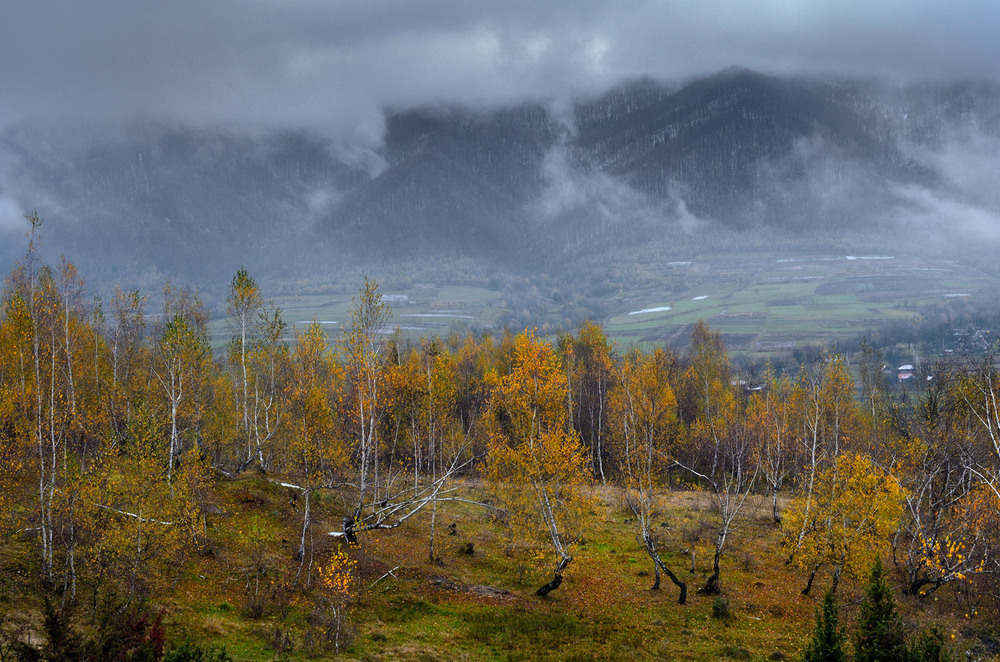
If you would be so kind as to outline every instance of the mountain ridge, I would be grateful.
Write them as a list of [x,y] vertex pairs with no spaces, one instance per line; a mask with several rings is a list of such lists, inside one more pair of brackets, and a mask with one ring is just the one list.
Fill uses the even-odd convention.
[[[914,214],[932,224],[937,208],[971,209],[991,224],[1000,214],[995,196],[971,190],[948,168],[947,151],[967,140],[987,163],[1000,162],[1000,92],[995,84],[947,83],[891,88],[868,81],[778,77],[736,68],[676,86],[646,78],[627,81],[597,97],[576,100],[570,120],[534,102],[498,110],[446,106],[404,109],[388,114],[376,170],[348,157],[322,137],[294,130],[256,135],[140,122],[98,130],[25,123],[0,132],[0,197],[43,215],[49,251],[67,254],[100,280],[147,284],[164,277],[200,282],[218,282],[242,264],[283,276],[369,262],[460,255],[522,271],[542,271],[580,255],[627,249],[637,242],[668,241],[679,233],[746,231],[761,227],[795,232],[876,227],[895,228]],[[18,254],[16,233],[8,228],[0,259],[10,263]]]

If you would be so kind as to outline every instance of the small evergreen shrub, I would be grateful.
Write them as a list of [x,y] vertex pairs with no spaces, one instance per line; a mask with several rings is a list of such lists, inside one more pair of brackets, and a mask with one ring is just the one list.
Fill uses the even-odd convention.
[[163,658],[163,662],[233,662],[226,649],[213,647],[205,648],[186,640],[181,644],[167,652]]
[[945,646],[944,633],[936,626],[923,633],[910,644],[910,658],[912,662],[952,662],[953,658]]
[[854,662],[908,662],[908,655],[903,624],[898,612],[885,572],[879,559],[872,568],[865,596],[860,607],[854,640]]
[[806,648],[803,657],[803,662],[846,662],[846,656],[843,649],[843,645],[845,637],[843,628],[839,626],[837,606],[832,591],[828,591],[825,595],[822,607],[817,610],[815,626],[812,637]]
[[712,617],[718,619],[728,619],[732,615],[730,602],[727,597],[719,596],[714,599],[712,606]]

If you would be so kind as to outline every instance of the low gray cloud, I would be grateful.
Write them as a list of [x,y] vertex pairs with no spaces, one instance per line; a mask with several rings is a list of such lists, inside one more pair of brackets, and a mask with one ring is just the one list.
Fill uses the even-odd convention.
[[906,232],[927,238],[933,245],[974,246],[981,249],[985,245],[994,246],[1000,242],[1000,212],[965,200],[942,195],[925,187],[911,185],[897,188],[895,192],[909,204],[909,208],[896,210],[892,216]]
[[940,149],[923,155],[925,164],[934,171],[941,184],[934,189],[914,184],[898,187],[894,191],[905,204],[894,214],[901,227],[921,232],[937,244],[972,245],[982,248],[1000,244],[1000,138],[983,133],[973,128],[948,134]]
[[0,233],[8,234],[20,230],[27,229],[28,225],[24,218],[24,213],[19,204],[11,198],[0,195]]
[[677,187],[671,187],[665,202],[657,204],[621,179],[600,170],[574,164],[571,151],[564,139],[550,149],[544,158],[542,170],[545,185],[536,203],[537,213],[542,220],[572,219],[566,226],[580,238],[588,232],[614,234],[621,231],[654,234],[665,230],[691,233],[707,228],[712,221],[697,217],[688,208],[681,190]]
[[951,136],[940,150],[929,155],[927,160],[941,177],[945,185],[970,204],[1000,211],[1000,138],[974,130],[964,132],[960,135]]
[[644,74],[664,78],[680,78],[738,65],[775,73],[825,72],[895,77],[996,77],[1000,53],[1000,6],[993,0],[884,0],[875,3],[856,0],[730,0],[709,3],[678,0],[465,2],[461,0],[390,1],[386,0],[226,0],[147,3],[124,0],[39,0],[5,5],[0,30],[0,123],[35,114],[111,118],[144,115],[184,122],[272,127],[304,126],[329,131],[355,144],[375,144],[383,133],[382,109],[438,102],[484,105],[507,104],[533,97],[558,102],[574,95],[599,90],[622,78]]

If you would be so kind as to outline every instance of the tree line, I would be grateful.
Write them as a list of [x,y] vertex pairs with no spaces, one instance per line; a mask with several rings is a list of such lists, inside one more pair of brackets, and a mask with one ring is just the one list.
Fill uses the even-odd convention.
[[[699,322],[686,352],[616,348],[595,323],[548,340],[528,331],[404,341],[390,327],[391,313],[375,282],[365,278],[341,337],[332,343],[317,321],[292,333],[247,269],[239,269],[228,286],[226,303],[232,332],[223,356],[215,357],[209,347],[208,314],[195,291],[165,286],[162,311],[150,315],[143,292],[117,290],[108,302],[87,299],[84,281],[69,260],[48,266],[38,257],[38,218],[32,215],[27,250],[6,280],[0,301],[0,518],[6,540],[26,537],[34,548],[39,577],[63,600],[99,614],[154,598],[205,541],[212,484],[255,470],[293,490],[301,500],[302,526],[289,557],[296,586],[347,585],[315,553],[315,497],[329,491],[340,498],[339,527],[325,532],[347,544],[418,519],[427,526],[429,560],[436,560],[437,510],[459,501],[489,508],[521,554],[547,558],[553,579],[538,589],[539,596],[558,588],[591,521],[595,485],[618,491],[630,513],[637,542],[649,557],[657,590],[666,574],[683,605],[689,589],[663,554],[661,499],[671,490],[698,488],[710,499],[712,572],[699,592],[721,592],[727,545],[763,501],[782,536],[789,563],[802,569],[804,593],[819,579],[835,592],[842,577],[861,578],[877,559],[890,559],[908,594],[921,597],[947,588],[978,604],[994,593],[1000,535],[1000,373],[990,357],[940,370],[917,405],[904,410],[885,389],[878,350],[865,346],[853,365],[832,354],[792,375],[767,374],[749,383],[732,366],[718,332]],[[486,492],[465,489],[481,479]]]

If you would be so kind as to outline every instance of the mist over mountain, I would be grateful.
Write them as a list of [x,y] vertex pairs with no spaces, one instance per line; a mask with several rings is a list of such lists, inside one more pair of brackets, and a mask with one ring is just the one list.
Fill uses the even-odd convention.
[[454,106],[407,108],[387,112],[385,137],[378,148],[344,145],[310,132],[252,133],[138,121],[122,124],[21,122],[0,133],[0,265],[7,269],[23,250],[23,210],[37,210],[44,220],[43,245],[47,256],[68,255],[91,280],[156,289],[165,278],[221,289],[241,263],[270,280],[297,280],[307,273],[334,276],[339,269],[413,260],[453,266],[458,259],[531,274],[562,270],[580,261],[678,241],[710,242],[733,233],[771,232],[795,238],[830,232],[899,233],[933,242],[996,242],[1000,238],[1000,88],[996,84],[951,82],[888,86],[869,80],[777,77],[736,69],[681,84],[637,79],[561,110],[536,102],[489,110]]

